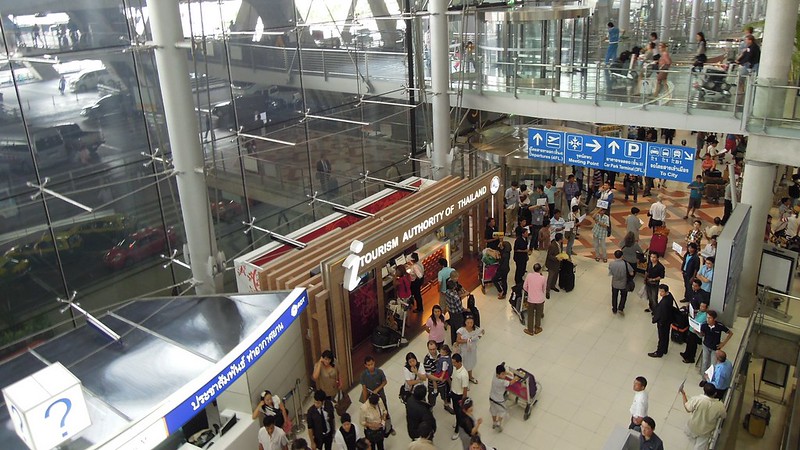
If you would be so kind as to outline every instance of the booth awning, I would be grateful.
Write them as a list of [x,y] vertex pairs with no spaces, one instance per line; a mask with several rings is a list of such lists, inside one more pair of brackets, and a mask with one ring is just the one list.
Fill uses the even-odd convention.
[[[121,336],[121,343],[112,342],[90,326],[81,326],[27,351],[0,365],[0,387],[6,387],[56,362],[60,362],[81,380],[93,424],[68,445],[68,449],[83,449],[95,447],[114,439],[115,446],[146,433],[149,443],[164,438],[194,416],[243,374],[251,364],[258,360],[300,314],[308,303],[305,289],[296,289],[290,292],[266,292],[257,294],[143,299],[132,301],[101,316],[100,321]],[[0,403],[0,441],[4,450],[28,449],[16,433],[6,406]]]

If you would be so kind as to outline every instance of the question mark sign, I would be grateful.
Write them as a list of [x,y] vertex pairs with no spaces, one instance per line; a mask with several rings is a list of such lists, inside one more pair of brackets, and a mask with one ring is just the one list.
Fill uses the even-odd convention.
[[[45,418],[49,418],[51,410],[53,406],[59,403],[63,403],[66,407],[66,409],[61,419],[60,423],[60,427],[64,429],[66,417],[71,409],[72,403],[68,398],[60,398],[49,405],[45,412]],[[68,433],[66,430],[62,432],[62,437],[66,437]]]
[[10,409],[11,409],[11,412],[15,415],[19,422],[20,435],[22,436],[24,441],[27,442],[27,437],[26,437],[24,428],[25,424],[19,412],[16,407],[12,405]]

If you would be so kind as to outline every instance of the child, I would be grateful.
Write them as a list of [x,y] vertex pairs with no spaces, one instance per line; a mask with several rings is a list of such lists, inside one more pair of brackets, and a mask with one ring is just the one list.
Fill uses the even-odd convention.
[[435,370],[433,376],[437,381],[438,384],[437,389],[443,401],[444,409],[451,414],[455,413],[454,409],[447,403],[450,401],[450,389],[449,385],[452,372],[451,351],[448,345],[444,344],[439,351],[439,357],[436,362]]
[[506,372],[504,364],[496,365],[496,376],[492,381],[489,398],[490,402],[490,413],[493,420],[493,424],[492,428],[502,432],[502,422],[507,414],[505,403],[505,395],[506,389],[510,384],[510,380],[514,379],[512,374]]
[[549,219],[545,217],[543,221],[543,225],[539,232],[538,237],[538,250],[546,250],[550,244],[550,240]]
[[480,327],[480,313],[475,304],[475,299],[474,295],[470,294],[467,301],[467,308],[472,316],[473,316],[475,327]]

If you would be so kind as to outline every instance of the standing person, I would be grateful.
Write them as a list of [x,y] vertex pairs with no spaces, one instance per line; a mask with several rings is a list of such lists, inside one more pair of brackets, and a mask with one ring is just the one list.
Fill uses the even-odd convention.
[[701,202],[705,185],[702,181],[702,176],[698,175],[693,182],[688,185],[690,190],[689,201],[686,214],[683,219],[688,219],[689,215],[694,218],[696,210],[701,207]]
[[673,319],[672,307],[675,302],[674,297],[670,294],[668,285],[662,284],[659,287],[659,295],[660,299],[653,314],[652,323],[657,324],[658,342],[657,348],[655,352],[648,353],[648,356],[655,358],[661,358],[668,351],[670,327]]
[[460,286],[457,281],[452,279],[447,281],[447,287],[448,289],[446,293],[449,313],[449,324],[451,332],[451,343],[455,344],[457,341],[457,330],[463,326],[464,322],[464,310],[461,297]]
[[592,230],[595,254],[595,261],[599,261],[602,257],[603,262],[607,262],[607,258],[606,241],[610,234],[610,221],[609,217],[606,213],[606,209],[601,208],[595,216],[594,219],[595,223]]
[[361,427],[352,422],[351,414],[345,412],[341,417],[341,425],[334,435],[333,450],[356,450],[356,442],[360,439],[365,437]]
[[724,211],[723,216],[721,220],[721,224],[724,225],[726,224],[733,210],[732,195],[733,183],[730,179],[726,185],[724,191]]
[[324,152],[316,163],[316,177],[320,185],[320,187],[323,192],[327,192],[330,187],[332,168],[331,162],[327,158]]
[[713,375],[711,379],[709,379],[707,373],[703,373],[703,377],[704,381],[699,384],[702,388],[706,382],[714,385],[716,390],[715,399],[723,400],[731,384],[733,367],[731,362],[727,360],[727,356],[725,352],[721,350],[717,350],[715,353],[715,359]]
[[555,197],[558,190],[554,184],[552,179],[547,179],[543,188],[543,192],[547,198],[549,217],[551,218],[554,216],[556,208],[555,201]]
[[580,215],[580,207],[577,205],[575,205],[570,208],[572,209],[569,214],[567,222],[572,224],[572,229],[566,230],[565,235],[567,239],[567,246],[566,251],[569,256],[575,255],[573,249],[578,227]]
[[707,239],[711,239],[714,236],[719,236],[725,228],[722,223],[722,219],[719,217],[714,217],[713,221],[713,225],[710,226],[705,229],[704,234]]
[[[702,342],[700,334],[694,329],[690,327],[687,336],[686,349],[681,355],[685,364],[695,364],[698,344]],[[708,300],[704,300],[699,304],[699,308],[693,309],[694,315],[694,320],[701,324],[706,323],[707,317]],[[699,289],[699,283],[696,288],[700,292],[705,292]],[[695,287],[693,283],[693,288]]]
[[714,273],[714,267],[715,259],[712,255],[706,258],[704,265],[703,264],[698,272],[697,277],[702,283],[701,288],[710,294],[711,292]]
[[479,428],[482,423],[482,418],[475,418],[474,413],[474,404],[472,398],[465,398],[463,402],[462,413],[458,422],[458,436],[461,440],[463,448],[467,448],[470,444],[473,436],[479,436]]
[[439,354],[437,343],[433,340],[429,340],[427,343],[427,347],[428,351],[425,356],[423,362],[423,367],[426,373],[428,398],[426,399],[431,406],[435,406],[436,398],[438,391],[438,384],[439,378],[435,375],[436,371],[436,366],[440,355]]
[[695,70],[700,71],[703,67],[707,59],[706,53],[707,51],[707,42],[705,36],[703,32],[697,32],[696,35],[697,48],[695,53],[694,62],[694,66]]
[[451,351],[449,346],[446,344],[441,347],[434,372],[429,378],[436,380],[436,388],[443,401],[443,407],[449,414],[455,414],[455,410],[448,405],[451,400],[450,391],[450,381],[452,377],[453,369]]
[[275,426],[275,421],[273,416],[265,416],[263,419],[263,427],[259,429],[258,434],[259,450],[287,450],[288,448],[289,442],[283,429]]
[[575,174],[569,174],[563,188],[563,191],[565,195],[567,205],[570,205],[573,198],[580,195],[580,186],[576,180]]
[[59,80],[58,89],[61,95],[65,95],[66,84],[66,80],[64,75],[61,75]]
[[639,176],[631,174],[625,174],[623,181],[623,185],[625,189],[625,202],[629,201],[629,196],[633,196],[634,203],[638,202],[638,189],[640,180]]
[[684,255],[681,267],[684,284],[684,295],[682,303],[688,302],[692,280],[696,277],[700,267],[700,259],[697,253],[698,248],[696,244],[692,242],[687,245],[687,251]]
[[423,310],[423,300],[421,291],[424,280],[424,266],[420,262],[418,252],[413,252],[410,257],[409,266],[409,273],[411,281],[410,287],[412,295],[416,303],[416,309],[413,311],[420,314]]
[[693,242],[698,246],[698,250],[702,244],[703,232],[701,228],[703,223],[699,220],[694,220],[692,228],[687,235],[686,240],[687,247],[689,243]]
[[409,450],[436,450],[436,448],[432,441],[434,436],[434,431],[431,425],[426,422],[419,423],[418,429],[419,437],[409,444],[407,448]]
[[470,314],[465,316],[464,326],[458,329],[457,334],[457,342],[462,359],[463,365],[467,370],[469,377],[469,382],[477,385],[478,381],[473,376],[472,372],[477,364],[478,354],[478,343],[480,338],[485,334],[485,330],[475,326],[475,318]]
[[639,231],[642,224],[637,216],[640,211],[640,209],[636,207],[631,207],[631,213],[626,219],[626,229],[628,233],[632,233],[634,236],[634,242],[639,242]]
[[743,76],[752,73],[757,73],[760,60],[760,48],[752,35],[750,35],[745,37],[746,46],[738,56],[735,62],[743,68]]
[[439,284],[439,304],[443,311],[447,313],[447,304],[446,300],[447,282],[450,278],[450,276],[454,269],[448,266],[448,261],[444,258],[439,258],[438,262],[440,267],[440,269],[437,275],[438,280]]
[[691,416],[687,424],[685,431],[690,440],[690,445],[693,450],[703,450],[708,448],[709,442],[716,428],[718,420],[726,418],[727,414],[723,403],[715,398],[716,390],[715,385],[708,383],[703,386],[703,394],[688,399],[682,385],[679,390],[682,396],[684,408]]
[[411,287],[411,280],[407,270],[407,266],[403,265],[397,265],[395,269],[395,275],[394,279],[395,291],[398,300],[405,302],[409,302],[412,296]]
[[561,212],[559,209],[555,209],[553,217],[550,220],[550,227],[549,234],[554,236],[558,233],[563,233],[565,228],[566,220],[561,216]]
[[528,248],[528,228],[523,228],[517,232],[517,238],[514,244],[514,260],[516,265],[515,276],[515,285],[519,285],[524,281],[524,277],[527,267],[529,257]]
[[662,130],[662,134],[664,138],[666,144],[672,145],[676,133],[676,129],[666,128]]
[[284,423],[288,420],[288,414],[279,396],[273,395],[270,391],[266,390],[261,392],[260,401],[253,413],[251,418],[255,419],[258,417],[259,413],[273,418],[274,424],[279,428],[283,428]]
[[[614,253],[615,260],[608,265],[608,273],[612,278],[611,284],[612,290],[612,313],[615,314],[619,313],[624,316],[624,310],[628,294],[627,285],[628,279],[633,277],[635,273],[632,267],[623,259],[623,252],[617,249]],[[618,299],[620,300],[618,304]]]
[[333,436],[335,428],[334,423],[334,408],[332,402],[328,400],[324,391],[317,389],[314,393],[314,402],[307,412],[306,418],[308,430],[309,442],[313,450],[319,449],[332,450]]
[[648,227],[652,229],[654,233],[657,227],[664,226],[666,218],[667,211],[666,207],[663,203],[663,196],[658,193],[656,202],[652,204],[649,210],[648,215],[650,217]]
[[445,333],[448,327],[441,307],[435,304],[432,308],[432,313],[423,326],[426,332],[429,333],[429,339],[435,343],[438,350],[444,343],[445,337]]
[[389,416],[387,407],[381,398],[375,394],[371,394],[368,399],[361,407],[360,421],[361,425],[364,429],[365,436],[375,450],[384,450],[385,429],[384,428],[386,421]]
[[613,203],[614,199],[613,184],[607,181],[603,184],[601,188],[595,195],[598,201],[604,201],[608,204],[604,207],[600,207],[606,209],[608,214],[610,214],[610,209]]
[[498,231],[496,224],[495,217],[490,217],[492,218],[487,219],[485,231],[484,235],[486,243],[486,247],[493,249],[498,250],[502,239],[495,236]]
[[629,429],[635,430],[641,432],[642,419],[647,416],[648,412],[649,397],[647,392],[645,392],[647,384],[647,379],[641,375],[635,378],[633,385],[634,397],[630,409],[630,413],[631,415]]
[[623,255],[622,259],[629,264],[631,268],[635,271],[640,257],[644,258],[644,253],[641,247],[636,241],[635,236],[633,232],[627,231],[620,249]]
[[653,418],[647,416],[642,419],[640,442],[640,450],[664,450],[663,442],[654,432],[656,424]]
[[620,33],[619,29],[615,26],[613,22],[607,22],[608,31],[608,35],[605,40],[608,42],[608,46],[604,61],[605,64],[609,64],[614,61],[617,57],[618,46],[620,39]]
[[717,236],[715,235],[710,236],[708,244],[704,247],[703,251],[700,252],[700,256],[704,258],[712,257],[716,257],[717,243]]
[[33,42],[35,48],[38,48],[40,43],[41,37],[41,29],[39,25],[38,24],[34,24],[32,28],[32,32]]
[[339,372],[334,363],[334,356],[331,350],[323,351],[319,360],[315,363],[312,378],[315,381],[317,388],[325,392],[329,400],[336,398],[340,388]]
[[459,426],[460,418],[463,413],[463,408],[462,401],[466,399],[469,386],[469,375],[466,368],[462,365],[462,356],[458,353],[454,353],[452,357],[453,370],[451,380],[451,388],[450,395],[455,416],[456,422],[454,429],[454,433],[451,439],[455,440],[459,438],[458,430]]
[[513,181],[510,187],[506,190],[504,195],[505,207],[505,231],[507,236],[511,236],[517,221],[518,210],[520,205],[520,193],[518,181]]
[[501,364],[496,367],[496,375],[492,380],[489,397],[490,405],[490,411],[493,421],[492,428],[502,432],[502,423],[507,414],[505,403],[505,393],[513,378],[512,374],[506,371],[504,364]]
[[660,282],[665,278],[665,268],[659,260],[659,255],[656,253],[650,253],[647,268],[645,274],[645,287],[648,303],[648,307],[645,311],[654,314],[656,307],[658,303]]
[[377,368],[375,360],[372,356],[369,355],[364,358],[364,365],[365,369],[360,376],[360,383],[362,387],[362,393],[360,399],[362,403],[366,402],[371,394],[376,394],[383,400],[384,406],[386,403],[386,395],[384,389],[387,384],[387,379],[382,369]]
[[545,265],[548,270],[546,297],[549,298],[551,290],[557,292],[561,291],[556,287],[558,279],[561,262],[558,257],[563,251],[564,239],[562,233],[556,233],[555,238],[550,243],[546,257]]
[[547,297],[546,290],[547,282],[545,278],[541,273],[541,265],[537,262],[533,267],[533,272],[529,273],[526,278],[524,283],[523,288],[527,294],[527,328],[524,329],[525,333],[531,336],[542,333],[541,322],[545,300]]
[[406,363],[403,367],[404,383],[404,387],[406,398],[412,393],[414,388],[418,385],[424,386],[427,379],[425,368],[421,365],[413,351],[406,354]]
[[409,437],[413,440],[421,436],[420,427],[423,422],[432,426],[434,433],[436,429],[436,421],[431,410],[432,406],[424,401],[427,394],[427,390],[424,385],[420,384],[415,386],[412,393],[407,402],[406,407],[407,430]]
[[495,274],[491,280],[495,286],[498,292],[497,299],[504,299],[508,290],[507,278],[510,271],[510,263],[512,248],[510,242],[503,241],[500,247],[500,252],[501,256]]
[[667,81],[668,71],[671,67],[672,61],[667,44],[662,42],[658,46],[659,54],[660,56],[658,60],[658,68],[659,72],[657,73],[655,90],[653,93],[653,97],[658,97],[662,85],[667,89]]
[[[723,324],[717,321],[717,312],[713,310],[707,311],[706,323],[701,325],[701,335],[703,339],[703,349],[702,360],[700,368],[701,372],[705,372],[712,363],[712,356],[716,350],[722,350],[731,338],[733,336],[733,332]],[[726,333],[726,337],[722,341],[722,333]]]
[[529,247],[532,251],[538,249],[540,245],[539,235],[540,230],[544,227],[548,217],[548,205],[541,206],[537,205],[538,199],[545,199],[547,202],[547,197],[544,193],[544,186],[540,185],[536,187],[536,190],[530,199],[530,206],[527,208],[530,212],[530,222],[531,226],[530,235],[530,245]]

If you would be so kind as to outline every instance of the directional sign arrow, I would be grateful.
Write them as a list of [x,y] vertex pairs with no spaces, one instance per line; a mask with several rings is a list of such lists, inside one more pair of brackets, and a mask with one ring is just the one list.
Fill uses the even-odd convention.
[[612,141],[608,146],[612,151],[612,153],[616,153],[617,149],[618,151],[620,147],[619,145],[616,141]]
[[533,139],[538,147],[538,145],[540,145],[543,138],[542,138],[541,134],[537,133],[533,136]]
[[695,156],[693,153],[684,151],[684,155],[686,160],[693,160]]
[[[596,152],[601,149],[602,145],[595,139],[591,139],[593,140],[591,142],[586,144],[586,146],[592,149],[592,153]],[[614,145],[618,147],[617,144],[614,142],[609,146]]]

